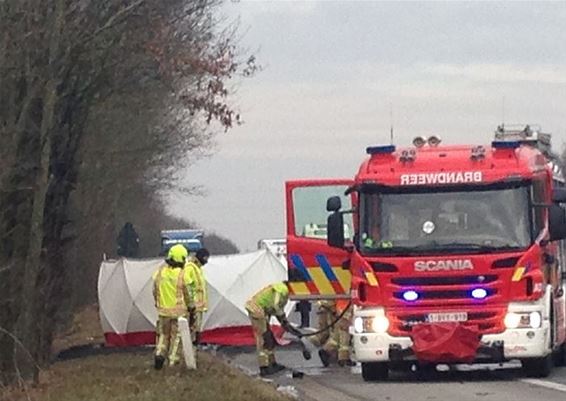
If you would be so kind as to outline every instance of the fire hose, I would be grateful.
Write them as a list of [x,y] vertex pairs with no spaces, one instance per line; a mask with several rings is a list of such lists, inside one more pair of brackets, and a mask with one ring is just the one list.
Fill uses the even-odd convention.
[[300,345],[303,357],[307,360],[311,360],[311,354],[302,339],[304,337],[312,337],[330,330],[339,322],[349,309],[352,305],[351,300],[341,313],[328,325],[316,331],[307,333],[303,333],[296,329],[301,335],[299,336],[291,332],[291,334],[295,335],[299,340]]
[[[352,305],[351,300],[341,313],[337,315],[333,321],[327,326],[313,332],[304,333],[292,326],[288,322],[287,324],[292,327],[292,330],[286,330],[292,335],[298,338],[302,353],[303,357],[307,360],[311,360],[311,354],[302,339],[304,337],[311,337],[325,332],[330,330],[339,322],[349,309]],[[273,349],[277,342],[272,332],[268,329],[263,335],[264,343],[268,349]]]
[[351,300],[346,307],[344,309],[335,319],[335,320],[325,327],[313,332],[306,333],[302,333],[302,337],[309,337],[317,335],[327,331],[333,328],[342,318],[346,313],[351,306],[352,305]]

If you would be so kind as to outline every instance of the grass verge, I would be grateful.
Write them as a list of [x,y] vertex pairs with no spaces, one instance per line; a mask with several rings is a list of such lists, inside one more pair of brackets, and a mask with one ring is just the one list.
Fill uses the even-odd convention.
[[227,365],[219,359],[206,353],[198,353],[198,370],[192,371],[179,367],[155,371],[152,367],[152,355],[146,351],[142,353],[103,355],[56,363],[49,371],[43,372],[39,386],[32,389],[7,391],[0,399],[4,401],[153,401],[169,401],[290,401],[287,397],[277,392],[272,385],[249,377],[238,370]]
[[[54,363],[49,369],[41,372],[39,384],[33,388],[24,388],[20,389],[0,387],[0,401],[174,401],[289,401],[290,399],[278,392],[272,385],[249,377],[218,358],[206,353],[198,353],[198,370],[192,371],[179,367],[154,371],[153,366],[153,357],[151,352],[141,350],[140,352],[111,354],[92,356]],[[55,340],[53,345],[54,353],[71,347],[102,343],[104,339],[100,326],[97,306],[93,305],[85,308],[75,315],[71,326]]]

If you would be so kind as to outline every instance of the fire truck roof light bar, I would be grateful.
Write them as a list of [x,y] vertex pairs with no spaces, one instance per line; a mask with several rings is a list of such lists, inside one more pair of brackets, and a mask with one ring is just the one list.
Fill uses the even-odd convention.
[[371,146],[366,148],[366,153],[370,155],[383,154],[389,154],[394,153],[396,149],[395,145],[385,145],[381,146]]
[[520,142],[518,141],[493,141],[492,143],[492,147],[496,149],[514,149],[520,147]]

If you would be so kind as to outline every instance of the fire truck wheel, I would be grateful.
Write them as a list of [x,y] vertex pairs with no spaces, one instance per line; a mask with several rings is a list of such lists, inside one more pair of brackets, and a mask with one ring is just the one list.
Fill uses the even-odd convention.
[[390,371],[403,372],[409,372],[411,371],[414,364],[413,362],[408,362],[404,361],[400,362],[396,362],[391,361],[393,362],[389,362],[389,369]]
[[437,373],[436,364],[430,363],[417,363],[415,367],[416,367],[415,373],[418,378],[422,380],[428,380],[434,376]]
[[551,372],[553,363],[551,353],[545,357],[539,358],[531,358],[522,360],[522,367],[526,375],[529,377],[543,378],[548,377]]
[[364,381],[370,381],[387,380],[389,373],[389,365],[385,362],[368,362],[364,363],[361,363],[361,367],[362,375]]

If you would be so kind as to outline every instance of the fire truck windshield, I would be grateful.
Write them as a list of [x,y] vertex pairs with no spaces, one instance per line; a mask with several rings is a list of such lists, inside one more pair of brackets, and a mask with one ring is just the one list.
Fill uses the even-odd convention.
[[525,249],[531,242],[531,226],[529,208],[529,187],[525,185],[512,187],[487,189],[481,187],[438,190],[438,188],[409,192],[405,191],[381,190],[360,193],[360,222],[359,249],[364,254],[383,254],[446,253],[467,253]]

